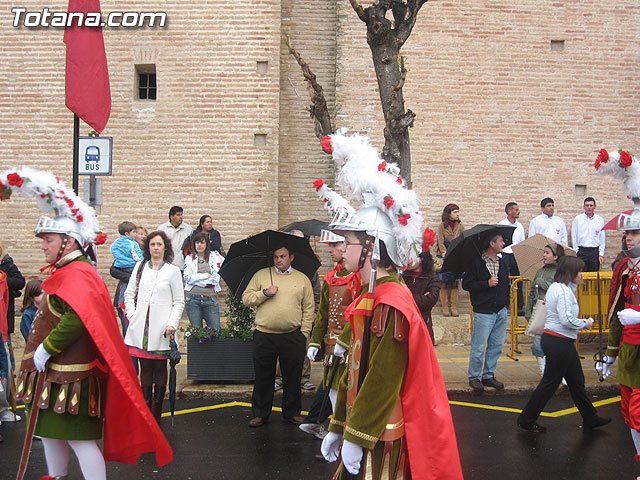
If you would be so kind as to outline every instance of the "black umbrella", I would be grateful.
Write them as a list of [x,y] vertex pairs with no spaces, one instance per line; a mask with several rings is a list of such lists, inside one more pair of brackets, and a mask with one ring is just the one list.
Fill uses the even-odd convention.
[[240,298],[251,278],[260,269],[273,266],[273,251],[285,244],[295,256],[291,266],[304,273],[310,280],[321,264],[306,238],[271,230],[267,230],[257,235],[248,237],[231,245],[226,258],[220,269],[219,273],[235,297]]
[[446,253],[441,271],[444,272],[464,272],[469,262],[475,257],[481,255],[486,246],[488,239],[497,234],[501,235],[507,245],[512,244],[512,235],[515,227],[507,225],[478,224],[470,229],[463,231],[463,233],[451,241]]
[[280,228],[279,230],[285,232],[289,232],[293,230],[299,230],[303,232],[307,236],[320,236],[323,229],[326,230],[328,229],[328,222],[321,221],[316,219],[308,219],[310,220],[297,221]]
[[177,344],[173,335],[170,336],[170,350],[168,355],[170,367],[169,378],[169,399],[171,415],[173,424],[175,408],[176,392],[176,365],[181,361],[181,354],[178,349]]

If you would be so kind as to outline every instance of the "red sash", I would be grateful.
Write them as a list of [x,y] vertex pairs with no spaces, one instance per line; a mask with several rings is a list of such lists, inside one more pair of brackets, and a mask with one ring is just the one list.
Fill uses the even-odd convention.
[[623,326],[621,341],[625,343],[633,345],[640,345],[640,325],[636,324],[637,325],[633,325]]
[[[458,480],[463,478],[455,433],[446,390],[433,345],[421,315],[411,293],[406,285],[393,282],[387,282],[376,286],[373,296],[373,302],[364,302],[367,307],[373,309],[381,302],[401,312],[409,322],[409,336],[408,345],[409,357],[401,397],[404,415],[405,429],[412,479]],[[361,306],[361,296],[350,305],[345,313],[346,319],[351,322],[355,311]]]
[[156,463],[162,467],[173,459],[172,449],[148,408],[142,395],[141,389],[130,358],[117,325],[115,313],[108,290],[94,268],[88,263],[81,261],[75,261],[55,271],[42,284],[42,289],[50,295],[57,295],[70,305],[79,317],[108,365],[110,370],[106,383],[106,394],[104,420],[104,460],[132,464],[136,464],[138,456],[146,452],[156,452]]

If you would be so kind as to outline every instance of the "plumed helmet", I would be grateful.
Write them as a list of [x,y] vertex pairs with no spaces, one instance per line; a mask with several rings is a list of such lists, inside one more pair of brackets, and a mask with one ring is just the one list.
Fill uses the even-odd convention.
[[621,231],[636,230],[640,230],[640,198],[632,198],[635,205],[635,207],[631,214],[621,213],[618,218],[617,230]]
[[47,217],[49,216],[41,215],[34,230],[35,235],[38,236],[45,233],[52,233],[65,234],[75,239],[81,248],[86,242],[83,238],[78,223],[70,218],[63,216]]
[[337,209],[329,225],[330,230],[345,231],[364,231],[369,235],[384,242],[388,254],[393,263],[399,267],[403,265],[403,262],[398,254],[396,238],[393,232],[393,225],[391,220],[387,214],[377,207],[373,206],[368,206],[354,212],[344,209]]
[[320,239],[319,243],[323,243],[325,244],[343,242],[345,241],[344,237],[333,232],[332,231],[323,229],[321,232]]

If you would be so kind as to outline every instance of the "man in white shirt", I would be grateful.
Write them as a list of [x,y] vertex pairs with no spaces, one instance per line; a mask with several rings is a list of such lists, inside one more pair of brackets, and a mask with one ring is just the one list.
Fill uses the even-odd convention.
[[183,222],[183,208],[179,206],[173,206],[169,211],[169,221],[159,225],[157,229],[165,232],[171,241],[172,248],[174,253],[173,265],[174,265],[182,269],[184,265],[184,256],[181,248],[186,238],[190,236],[194,229],[189,225]]
[[595,198],[590,197],[586,197],[583,204],[584,213],[575,217],[572,223],[571,235],[572,239],[572,247],[577,250],[577,256],[583,260],[585,264],[584,272],[598,271],[604,260],[606,238],[603,230],[604,222],[602,217],[594,213],[596,206]]
[[[503,249],[502,253],[502,257],[507,265],[509,271],[509,275],[519,277],[520,273],[513,253],[512,246],[517,244],[525,240],[525,231],[523,226],[518,220],[520,212],[519,205],[515,202],[508,202],[505,207],[506,218],[499,222],[500,225],[506,225],[515,227],[512,237],[512,243]],[[523,296],[522,283],[518,284],[517,298],[518,304],[518,315],[524,315],[524,300]]]
[[568,236],[566,226],[563,220],[559,217],[554,215],[554,200],[548,197],[542,200],[540,204],[542,212],[539,216],[535,217],[530,223],[528,236],[531,237],[536,234],[540,233],[565,246],[568,246]]

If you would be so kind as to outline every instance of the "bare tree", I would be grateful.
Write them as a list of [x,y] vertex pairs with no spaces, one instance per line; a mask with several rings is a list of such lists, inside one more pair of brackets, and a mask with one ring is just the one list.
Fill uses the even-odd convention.
[[[413,125],[415,115],[411,110],[405,109],[403,90],[407,72],[400,50],[412,32],[419,10],[429,0],[374,0],[372,5],[365,8],[356,0],[349,0],[352,7],[358,16],[367,26],[367,41],[372,53],[375,72],[378,83],[385,124],[384,132],[385,142],[382,153],[384,159],[399,165],[401,173],[407,184],[411,184],[411,164],[409,130]],[[311,116],[314,120],[316,134],[319,138],[332,132],[331,120],[322,88],[317,82],[315,76],[308,65],[294,48],[285,33],[285,41],[290,52],[301,67],[310,92],[312,103],[309,109]],[[386,18],[390,10],[393,20]]]
[[[419,11],[427,0],[374,0],[373,4],[363,9],[357,0],[349,0],[354,11],[367,27],[367,41],[372,54],[385,122],[384,135],[386,141],[381,156],[391,162],[398,163],[402,176],[408,184],[411,177],[411,159],[410,154],[409,127],[413,126],[415,115],[411,110],[405,108],[402,89],[406,78],[406,70],[403,57],[400,56],[400,50],[411,34]],[[394,20],[386,18],[390,10]]]

